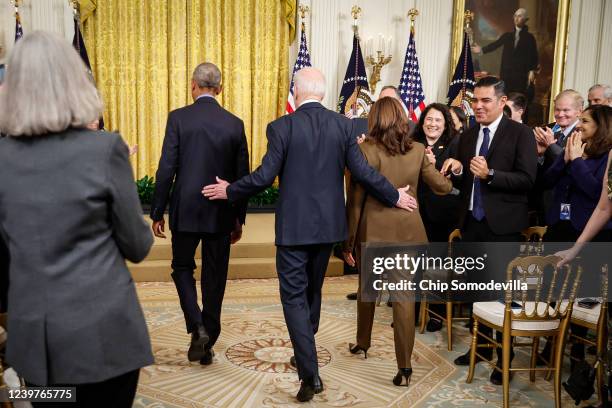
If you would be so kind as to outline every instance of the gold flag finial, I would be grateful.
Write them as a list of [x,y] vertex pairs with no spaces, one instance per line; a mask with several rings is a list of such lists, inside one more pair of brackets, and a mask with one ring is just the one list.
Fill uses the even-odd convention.
[[305,18],[307,13],[310,11],[309,6],[299,5],[298,10],[299,8],[300,15],[303,20]]
[[361,14],[362,9],[356,5],[354,5],[351,10],[351,13],[354,20],[356,20],[358,19],[360,14]]
[[419,11],[415,8],[411,8],[408,13],[409,19],[410,17],[410,23],[412,29],[414,26],[415,20],[418,15],[419,15]]

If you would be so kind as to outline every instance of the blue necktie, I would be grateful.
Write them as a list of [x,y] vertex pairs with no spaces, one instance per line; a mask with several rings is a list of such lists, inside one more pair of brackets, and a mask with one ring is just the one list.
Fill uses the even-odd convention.
[[[474,177],[474,182],[473,189],[474,193],[473,198],[473,203],[472,214],[474,218],[480,221],[485,217],[485,213],[483,205],[482,195],[481,188],[481,179],[477,177]],[[484,126],[483,131],[483,140],[481,146],[479,150],[479,156],[486,157],[488,153],[490,137],[489,136],[490,129]]]

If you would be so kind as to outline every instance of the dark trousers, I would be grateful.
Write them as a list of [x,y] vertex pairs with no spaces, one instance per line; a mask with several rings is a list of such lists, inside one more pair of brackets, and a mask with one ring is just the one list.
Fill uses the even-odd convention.
[[[203,324],[210,338],[207,347],[212,347],[220,335],[221,329],[220,318],[227,277],[230,248],[230,233],[217,234],[174,232],[172,234],[172,246],[173,254],[172,267],[173,271],[172,276],[179,296],[181,307],[185,317],[187,332],[191,333],[198,324]],[[201,280],[202,308],[201,311],[198,302],[194,276],[196,266],[194,258],[196,249],[202,240],[202,265]]]
[[9,275],[9,254],[8,249],[1,236],[0,239],[0,313],[4,313],[7,311],[8,297]]
[[[55,384],[52,386],[61,387],[76,387],[76,402],[32,402],[33,407],[38,408],[105,408],[109,407],[118,408],[128,408],[132,407],[137,387],[139,375],[139,370],[134,370],[119,376],[97,383],[79,384],[75,385],[65,384]],[[38,386],[36,385],[26,382],[27,386]]]
[[309,380],[318,374],[318,363],[315,342],[315,335],[318,331],[321,306],[321,291],[333,244],[315,244],[314,245],[292,246],[277,246],[276,265],[279,279],[280,295],[285,319],[294,351],[299,378]]
[[[474,218],[470,212],[466,218],[464,225],[461,231],[463,242],[520,242],[522,239],[520,232],[505,234],[495,234],[490,228],[486,219],[479,221]],[[479,332],[492,338],[492,329],[483,325],[479,326]],[[501,364],[502,349],[497,348],[498,363]],[[502,342],[502,333],[496,333],[496,338],[498,342]],[[486,342],[485,338],[480,338],[478,342]]]

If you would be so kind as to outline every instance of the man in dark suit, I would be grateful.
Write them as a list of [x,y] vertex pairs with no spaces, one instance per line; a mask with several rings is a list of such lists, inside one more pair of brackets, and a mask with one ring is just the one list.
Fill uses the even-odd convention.
[[[220,70],[212,63],[202,63],[194,70],[191,87],[194,104],[170,112],[159,165],[156,175],[156,184],[151,208],[152,228],[157,237],[165,238],[163,214],[170,194],[169,222],[172,235],[172,277],[175,283],[186,322],[187,332],[191,334],[191,343],[188,353],[188,359],[206,365],[212,363],[213,347],[221,331],[220,317],[228,270],[230,244],[240,240],[246,213],[246,201],[237,201],[230,205],[226,202],[215,202],[205,199],[200,193],[202,186],[214,182],[216,176],[233,181],[249,173],[249,157],[243,121],[221,107],[214,97],[222,91]],[[196,266],[194,259],[195,251],[202,240],[202,262],[201,287],[203,307],[200,312],[193,273]]]
[[[537,159],[535,142],[530,128],[505,117],[502,110],[507,100],[503,80],[490,76],[479,80],[474,89],[474,98],[472,104],[478,125],[471,128],[461,135],[456,159],[449,159],[443,164],[442,173],[453,172],[453,180],[461,192],[461,203],[459,221],[463,242],[516,242],[521,240],[520,232],[528,226],[528,206],[527,197],[535,182],[537,166]],[[469,365],[469,351],[455,360],[455,365]],[[496,384],[501,384],[501,373],[494,369],[490,380]],[[501,350],[498,349],[498,366],[501,366]],[[480,354],[492,354],[490,348]],[[487,334],[487,330],[483,327],[480,331]]]
[[229,199],[230,203],[250,196],[270,186],[278,174],[280,181],[280,194],[276,212],[276,262],[279,279],[281,300],[286,322],[295,353],[295,363],[302,383],[296,399],[305,402],[324,389],[319,376],[314,334],[318,331],[321,302],[321,290],[333,244],[345,240],[347,232],[343,183],[345,166],[350,169],[352,177],[364,185],[368,192],[389,206],[396,206],[409,210],[416,208],[416,201],[402,189],[397,189],[367,164],[356,143],[352,121],[337,113],[328,110],[320,103],[325,93],[325,78],[316,68],[305,68],[297,72],[294,78],[296,105],[300,106],[293,114],[282,117],[270,123],[267,128],[268,148],[261,165],[251,174],[229,185],[221,179],[218,184],[205,186],[201,192],[210,199]]
[[513,18],[514,20],[515,29],[511,32],[504,33],[495,41],[481,48],[481,47],[475,44],[472,48],[473,52],[478,53],[489,53],[503,46],[500,70],[500,78],[506,83],[506,92],[519,92],[527,95],[529,101],[534,98],[532,85],[535,79],[535,71],[538,66],[538,54],[536,41],[533,35],[528,32],[528,27],[526,23],[528,19],[526,9],[520,8],[515,11]]
[[583,109],[584,100],[578,92],[572,89],[568,89],[559,93],[554,100],[554,112],[555,122],[542,127],[535,127],[534,132],[538,155],[538,169],[535,187],[531,193],[529,199],[530,205],[533,215],[531,225],[546,225],[546,213],[552,201],[552,192],[544,186],[543,176],[546,171],[563,151],[569,138],[576,128]]

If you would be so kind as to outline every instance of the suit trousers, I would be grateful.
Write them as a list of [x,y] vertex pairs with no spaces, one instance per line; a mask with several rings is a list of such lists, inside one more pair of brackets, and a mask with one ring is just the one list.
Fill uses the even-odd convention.
[[321,291],[333,244],[314,244],[312,245],[290,246],[277,245],[276,266],[279,279],[280,295],[285,319],[294,351],[299,379],[309,380],[318,375],[318,364],[315,340],[315,335],[318,331],[321,306]]
[[[105,408],[109,407],[118,408],[128,408],[132,407],[133,402],[137,388],[140,369],[137,369],[101,382],[81,384],[54,384],[49,386],[62,387],[75,387],[76,402],[32,402],[33,408]],[[30,383],[26,379],[26,385],[36,387],[37,385]]]
[[[411,368],[411,357],[414,346],[415,338],[415,301],[394,301],[392,304],[393,322],[394,340],[396,360],[398,368]],[[356,341],[358,345],[367,350],[371,344],[372,331],[376,305],[376,302],[361,302],[361,272],[359,275],[359,285],[357,303],[357,330]],[[361,245],[356,245],[356,265],[361,266]]]
[[[212,347],[220,335],[221,329],[220,319],[223,299],[226,285],[230,250],[230,233],[215,234],[172,231],[172,249],[173,253],[172,268],[172,276],[179,296],[181,307],[185,317],[187,332],[191,333],[198,324],[203,324],[210,338],[207,347]],[[201,311],[198,303],[194,275],[196,265],[194,259],[196,248],[202,241],[202,264],[201,281],[202,307]]]

